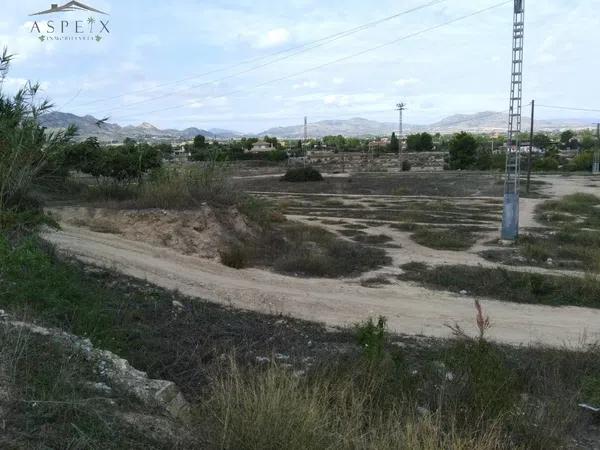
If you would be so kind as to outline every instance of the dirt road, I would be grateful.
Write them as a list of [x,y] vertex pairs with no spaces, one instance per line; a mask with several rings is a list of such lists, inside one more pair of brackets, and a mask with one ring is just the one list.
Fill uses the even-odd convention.
[[[64,224],[62,231],[49,233],[44,236],[60,249],[84,261],[111,268],[169,289],[177,289],[185,294],[241,308],[264,312],[281,313],[334,326],[348,325],[372,316],[385,315],[393,332],[434,336],[446,336],[450,333],[446,325],[458,323],[466,330],[474,332],[474,314],[473,299],[446,292],[434,291],[403,282],[375,289],[361,287],[357,280],[305,279],[280,275],[256,269],[235,270],[223,266],[213,260],[183,255],[171,250],[124,239],[115,235],[98,233]],[[483,304],[493,323],[489,336],[498,341],[515,344],[526,343],[540,343],[545,345],[577,347],[584,342],[595,341],[600,335],[600,310],[571,307],[558,308],[484,300]]]

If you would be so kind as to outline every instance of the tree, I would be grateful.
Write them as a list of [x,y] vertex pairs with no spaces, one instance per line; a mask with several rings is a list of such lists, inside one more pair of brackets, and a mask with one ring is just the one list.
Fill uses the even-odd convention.
[[407,150],[410,152],[417,152],[420,145],[420,134],[416,133],[417,134],[411,134],[407,136],[406,142],[407,146]]
[[399,141],[395,134],[395,132],[393,132],[391,136],[390,143],[390,151],[393,153],[398,153],[400,149]]
[[453,135],[449,142],[449,163],[450,169],[456,170],[459,169],[470,169],[475,166],[477,159],[477,153],[478,145],[477,141],[473,135],[464,131]]
[[571,139],[575,137],[575,133],[571,130],[564,130],[560,135],[560,141],[564,146],[568,146]]
[[429,133],[425,132],[421,133],[421,134],[419,151],[426,152],[432,151],[433,149],[433,138]]
[[39,124],[40,115],[50,110],[53,106],[47,101],[37,102],[36,97],[40,85],[28,83],[15,94],[12,98],[5,95],[2,90],[3,82],[8,73],[12,57],[5,48],[0,55],[0,212],[7,209],[18,209],[23,207],[35,180],[39,179],[49,161],[62,151],[75,135],[76,128],[71,126],[64,130],[56,132],[49,132]]
[[411,134],[407,138],[407,148],[409,152],[427,152],[433,150],[433,138],[427,131],[422,133]]
[[253,146],[257,141],[258,143],[258,138],[247,138],[243,137],[240,142],[241,142],[242,147],[246,150],[251,150]]
[[193,142],[193,149],[196,150],[204,150],[207,146],[205,136],[201,135],[198,135],[194,137]]
[[596,135],[589,130],[582,131],[580,143],[583,150],[588,150],[593,148],[597,146],[598,145],[598,141]]
[[264,136],[264,141],[271,144],[274,150],[275,149],[281,149],[282,147],[277,138],[275,137]]
[[546,150],[550,147],[551,143],[551,139],[550,138],[547,134],[543,133],[536,133],[533,138],[533,142],[532,142],[534,146],[541,149]]
[[137,143],[138,142],[134,139],[129,137],[126,137],[123,141],[123,145],[127,147],[134,147]]

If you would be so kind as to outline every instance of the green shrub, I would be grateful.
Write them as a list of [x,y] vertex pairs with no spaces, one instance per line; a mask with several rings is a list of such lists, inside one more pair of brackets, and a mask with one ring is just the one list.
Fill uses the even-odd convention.
[[475,238],[472,233],[458,229],[446,230],[437,230],[426,228],[420,228],[410,237],[420,245],[435,249],[444,250],[452,250],[457,251],[469,249],[475,242]]
[[403,172],[410,171],[412,167],[411,163],[407,160],[403,160],[401,165],[401,169]]
[[453,343],[445,357],[446,364],[453,374],[453,383],[448,386],[452,391],[448,398],[455,402],[454,407],[465,415],[464,419],[469,422],[476,421],[484,416],[490,419],[499,417],[509,412],[518,398],[519,388],[515,374],[507,363],[505,356],[497,347],[483,340],[459,339]]
[[229,267],[237,269],[241,269],[247,267],[249,259],[249,254],[248,249],[241,244],[232,244],[227,248],[223,250],[219,251],[220,259],[222,264]]
[[323,180],[321,173],[317,170],[311,167],[305,167],[301,168],[288,169],[285,175],[281,179],[282,181],[293,182],[298,182],[321,181]]
[[589,276],[581,278],[510,271],[500,268],[489,268],[459,265],[455,266],[442,265],[423,271],[407,271],[399,276],[400,279],[415,281],[419,281],[430,287],[458,292],[465,289],[472,295],[488,297],[512,302],[551,305],[568,305],[600,308],[600,278]]
[[580,397],[580,401],[589,404],[596,407],[600,407],[600,377],[596,375],[588,375],[583,377],[581,382]]
[[386,333],[386,318],[381,316],[380,316],[376,324],[374,323],[372,318],[369,318],[366,322],[355,325],[355,331],[357,342],[360,346],[365,356],[372,361],[381,359],[384,354],[385,346],[387,338]]

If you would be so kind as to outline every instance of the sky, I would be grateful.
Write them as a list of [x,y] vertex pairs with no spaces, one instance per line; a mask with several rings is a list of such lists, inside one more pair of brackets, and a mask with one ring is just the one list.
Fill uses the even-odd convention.
[[[50,0],[3,0],[0,16],[0,45],[15,55],[11,70],[1,89],[13,93],[28,80],[40,82],[41,95],[50,99],[58,111],[104,118],[121,125],[149,123],[161,128],[222,128],[254,133],[276,126],[300,124],[306,114],[309,121],[358,117],[390,122],[396,122],[395,104],[401,101],[408,105],[403,118],[409,124],[427,124],[453,114],[508,110],[512,23],[512,3],[499,0],[415,0],[366,2],[362,0],[249,0],[201,1],[81,0],[87,5],[107,13],[67,12],[38,16],[29,15],[50,8]],[[526,0],[524,87],[524,104],[535,98],[537,104],[600,109],[598,46],[600,42],[600,0]],[[74,36],[75,20],[81,20],[82,37],[101,36],[101,40],[39,40],[40,35],[49,36],[47,21],[53,19],[56,37],[61,20],[69,21],[64,36]],[[538,107],[535,118],[583,118],[600,122],[600,113]],[[322,39],[394,15],[399,16],[328,41]],[[110,32],[99,32],[101,19]],[[486,12],[459,19],[491,6]],[[95,19],[88,31],[88,18]],[[51,0],[62,5],[68,0]]]

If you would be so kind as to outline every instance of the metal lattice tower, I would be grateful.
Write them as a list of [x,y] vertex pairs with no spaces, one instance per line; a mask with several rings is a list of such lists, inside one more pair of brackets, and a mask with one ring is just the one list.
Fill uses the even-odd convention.
[[403,111],[406,110],[406,104],[401,102],[396,105],[396,110],[399,111],[399,131],[398,135],[399,145],[399,159],[401,159],[403,143]]
[[506,163],[504,194],[504,204],[501,235],[501,239],[512,240],[517,239],[519,227],[519,187],[520,165],[520,144],[522,96],[522,81],[524,30],[524,0],[514,0],[512,56],[512,65],[508,127]]

